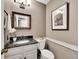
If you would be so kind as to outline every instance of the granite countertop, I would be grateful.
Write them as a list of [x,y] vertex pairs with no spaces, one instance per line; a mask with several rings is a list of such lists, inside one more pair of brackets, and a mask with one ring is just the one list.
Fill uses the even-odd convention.
[[[15,42],[11,42],[7,43],[5,46],[5,48],[10,49],[8,48],[13,48],[23,46],[33,44],[37,44],[38,42],[36,40],[32,39],[26,39],[23,41],[29,40],[29,42],[27,43],[15,44]],[[17,40],[19,41],[15,41],[18,42],[20,41],[20,42],[24,40]]]

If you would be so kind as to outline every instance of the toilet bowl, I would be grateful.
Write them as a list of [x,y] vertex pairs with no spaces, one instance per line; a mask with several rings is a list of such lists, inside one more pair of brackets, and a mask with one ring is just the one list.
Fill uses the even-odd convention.
[[40,59],[54,59],[54,55],[50,50],[44,49],[46,40],[44,39],[40,39],[36,40],[38,41],[38,49],[40,50],[41,54]]
[[50,51],[46,49],[40,50],[41,52],[41,59],[54,59],[54,54]]

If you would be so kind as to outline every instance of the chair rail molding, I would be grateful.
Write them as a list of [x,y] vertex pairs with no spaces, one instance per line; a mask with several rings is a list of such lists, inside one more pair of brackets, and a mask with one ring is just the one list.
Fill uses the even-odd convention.
[[43,38],[57,44],[70,49],[74,51],[78,52],[78,47],[74,45],[72,45],[68,43],[61,41],[54,39],[47,37]]

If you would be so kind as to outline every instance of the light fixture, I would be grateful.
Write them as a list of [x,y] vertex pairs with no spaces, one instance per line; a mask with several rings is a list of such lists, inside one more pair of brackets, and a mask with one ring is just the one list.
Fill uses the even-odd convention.
[[20,6],[19,7],[23,9],[25,9],[25,6],[30,7],[31,5],[31,0],[15,0],[13,1],[20,4]]

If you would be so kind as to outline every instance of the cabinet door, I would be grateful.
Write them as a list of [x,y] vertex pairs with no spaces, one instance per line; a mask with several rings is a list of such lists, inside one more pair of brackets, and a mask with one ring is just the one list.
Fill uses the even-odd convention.
[[29,54],[31,55],[27,55],[27,59],[37,59],[37,55],[35,54]]
[[5,57],[5,59],[22,59],[21,55],[15,55],[13,56]]
[[37,59],[37,54],[33,53],[35,54],[28,54],[24,55],[23,59]]
[[37,50],[34,50],[26,52],[25,51],[23,59],[37,59]]

